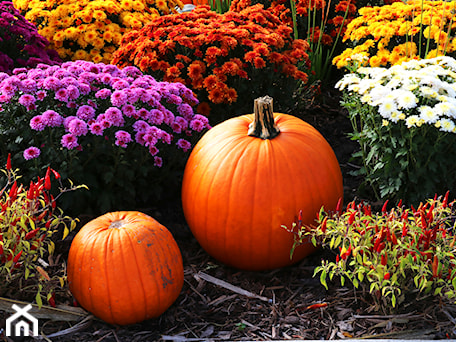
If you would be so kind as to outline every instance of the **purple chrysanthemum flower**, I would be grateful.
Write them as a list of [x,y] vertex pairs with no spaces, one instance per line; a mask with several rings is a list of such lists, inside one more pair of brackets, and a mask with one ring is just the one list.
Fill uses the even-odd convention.
[[172,129],[174,133],[178,134],[182,133],[182,129],[181,125],[177,122],[175,121],[171,126]]
[[121,90],[115,90],[111,95],[110,99],[113,106],[120,107],[126,104],[127,102],[128,97],[126,92]]
[[150,112],[150,120],[151,120],[153,124],[160,125],[162,124],[164,120],[164,116],[163,112],[157,109],[152,109]]
[[37,88],[37,84],[35,80],[28,78],[22,81],[21,89],[20,90],[27,93],[32,93],[36,92]]
[[78,143],[77,136],[74,135],[70,133],[66,133],[68,134],[63,135],[61,139],[61,145],[66,148],[71,150],[78,147]]
[[57,127],[63,124],[63,117],[59,114],[53,110],[47,110],[41,115],[42,117],[43,122],[48,126],[51,127]]
[[161,167],[162,167],[163,163],[163,161],[161,157],[155,156],[154,159],[154,166]]
[[179,139],[176,144],[179,148],[180,148],[185,152],[187,152],[191,147],[191,143],[184,139]]
[[119,127],[123,125],[125,121],[124,120],[122,113],[120,109],[113,107],[108,108],[105,113],[106,117],[106,121],[107,119],[111,124],[111,125]]
[[173,104],[180,105],[182,102],[182,98],[177,95],[173,94],[170,94],[166,97],[167,101],[168,102]]
[[44,90],[38,90],[36,93],[36,98],[41,101],[47,96],[47,92]]
[[153,156],[157,155],[159,151],[159,150],[155,145],[151,145],[147,148],[149,149],[149,153]]
[[162,141],[168,144],[172,144],[171,143],[173,139],[173,136],[170,134],[164,131],[162,131],[161,137],[160,137]]
[[178,104],[177,109],[178,113],[188,120],[191,119],[194,113],[193,109],[192,108],[189,104],[185,103],[183,103],[179,105]]
[[41,152],[39,148],[32,146],[28,148],[23,152],[23,155],[24,159],[29,160],[39,157],[39,156]]
[[142,109],[139,109],[136,113],[138,117],[144,120],[149,120],[150,116],[150,112],[146,109],[144,108],[140,108]]
[[62,83],[61,82],[58,78],[52,76],[48,76],[50,77],[45,78],[43,83],[43,87],[48,90],[51,90],[56,91],[62,87]]
[[85,135],[88,133],[88,129],[87,124],[86,122],[78,118],[75,118],[69,122],[68,127],[68,131],[74,135],[76,136],[80,136]]
[[95,93],[95,97],[101,99],[105,99],[109,97],[112,93],[110,89],[104,88],[102,89],[101,89]]
[[132,139],[130,133],[127,132],[122,130],[120,130],[115,133],[116,142],[115,143],[117,146],[126,147],[127,144],[132,141]]
[[64,117],[64,121],[63,124],[66,131],[68,131],[69,123],[74,119],[78,117],[75,116],[69,116],[65,118]]
[[104,128],[102,123],[97,121],[94,122],[89,125],[90,132],[92,133],[92,134],[100,136],[103,135]]
[[[142,140],[144,141],[144,145],[147,147],[154,145],[158,142],[158,138],[153,134],[147,133],[142,136]],[[137,136],[136,139],[137,141]]]
[[146,132],[149,127],[150,127],[148,123],[142,120],[137,120],[132,126],[135,131],[138,132]]
[[184,118],[180,116],[176,116],[178,117],[175,117],[175,122],[176,122],[183,128],[181,129],[186,129],[188,126],[188,121]]
[[129,83],[123,79],[119,79],[112,84],[112,88],[118,90],[124,89],[128,87],[129,87]]
[[98,76],[94,73],[90,72],[84,72],[80,74],[78,79],[79,81],[80,82],[88,84],[93,82],[97,77]]
[[65,102],[68,100],[68,93],[66,89],[65,88],[61,88],[55,92],[55,99],[60,101]]
[[164,109],[163,113],[164,115],[164,121],[167,125],[171,125],[174,122],[175,118],[174,114],[169,110],[168,109]]
[[96,113],[95,109],[92,107],[88,105],[84,105],[80,107],[79,107],[76,113],[76,116],[81,119],[85,121],[88,121],[94,118]]
[[130,104],[125,104],[121,109],[123,113],[126,117],[134,117],[136,114],[136,110],[134,106]]
[[74,85],[69,85],[67,88],[68,95],[68,99],[71,100],[75,100],[79,97],[80,93],[78,87]]
[[189,127],[193,130],[199,132],[201,132],[206,126],[203,121],[199,120],[192,120],[190,123]]
[[34,116],[30,121],[30,126],[33,130],[40,131],[44,130],[46,126],[42,116],[40,115],[36,115],[38,116]]
[[82,83],[80,83],[79,86],[80,93],[84,95],[88,95],[90,93],[91,89],[90,85]]
[[33,95],[28,94],[25,94],[21,95],[18,101],[20,104],[26,107],[31,106],[29,105],[35,104],[36,99],[35,98]]

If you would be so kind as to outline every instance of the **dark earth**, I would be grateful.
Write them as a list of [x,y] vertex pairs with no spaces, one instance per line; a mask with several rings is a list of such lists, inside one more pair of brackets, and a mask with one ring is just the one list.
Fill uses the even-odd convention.
[[[248,340],[252,341],[277,340],[314,340],[355,338],[370,339],[447,339],[456,337],[456,305],[442,301],[435,297],[417,293],[404,302],[394,314],[389,314],[375,305],[370,294],[347,285],[343,287],[337,282],[330,283],[329,290],[325,290],[317,278],[313,278],[314,268],[320,265],[322,258],[334,258],[330,251],[320,250],[295,265],[271,271],[247,272],[227,267],[208,256],[195,240],[185,222],[179,199],[174,202],[168,202],[162,207],[150,208],[147,213],[157,219],[172,232],[181,250],[184,263],[185,279],[182,291],[175,303],[159,318],[128,326],[111,326],[91,316],[71,323],[40,318],[40,330],[49,337],[38,339],[49,341],[119,342],[150,341],[201,341]],[[357,169],[350,157],[357,145],[346,136],[351,129],[347,114],[340,106],[338,94],[333,90],[322,90],[321,97],[325,101],[316,101],[299,110],[296,114],[319,130],[331,145],[340,163],[344,178],[344,201],[359,200],[370,200],[359,195],[360,179],[350,174]],[[204,275],[209,275],[234,286],[234,290],[223,287],[207,279]],[[0,334],[0,341],[32,341],[32,338],[10,339]],[[0,311],[0,330],[10,313]],[[239,289],[251,292],[250,296],[239,293]]]

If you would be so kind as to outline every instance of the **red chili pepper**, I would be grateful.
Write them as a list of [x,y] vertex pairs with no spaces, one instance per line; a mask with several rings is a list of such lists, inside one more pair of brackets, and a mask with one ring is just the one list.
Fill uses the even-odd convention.
[[384,280],[389,280],[390,278],[390,273],[388,272],[386,272],[384,276]]
[[445,194],[442,204],[443,208],[446,208],[448,204],[448,200],[449,192],[448,190]]
[[393,245],[397,245],[398,241],[397,240],[396,234],[394,233],[392,233],[391,236],[391,241]]
[[320,228],[323,233],[325,233],[326,232],[327,224],[328,217],[326,216],[323,220],[323,221]]
[[364,215],[369,216],[373,215],[371,213],[371,206],[369,205],[363,205],[363,209]]
[[54,291],[51,295],[51,296],[48,301],[50,305],[50,306],[55,308],[56,306],[55,299],[55,295]]
[[11,170],[12,166],[11,165],[11,154],[9,153],[7,158],[6,169],[6,170],[10,171],[8,170]]
[[17,181],[14,181],[14,182],[11,188],[9,194],[9,198],[10,196],[11,201],[15,201],[15,200],[17,197]]
[[408,233],[407,222],[405,222],[403,223],[402,232],[402,237],[405,237],[407,234]]
[[51,168],[51,171],[56,179],[60,179],[61,176],[60,175],[57,171]]
[[439,261],[437,255],[434,255],[433,260],[432,267],[433,277],[436,278],[438,277],[438,271]]
[[37,233],[39,232],[40,228],[37,228],[27,233],[24,238],[25,240],[29,240],[36,236]]
[[358,212],[354,211],[350,214],[348,221],[348,224],[351,225],[352,225],[355,219],[356,213]]
[[400,199],[397,205],[398,208],[399,206],[399,209],[402,205],[402,199]]
[[336,214],[337,212],[340,216],[342,209],[342,197],[340,197],[337,203],[336,208]]
[[380,253],[386,246],[387,245],[383,242],[381,242],[378,246],[376,250],[374,250],[378,253]]
[[387,266],[387,256],[384,254],[382,254],[381,257],[381,265],[385,266],[386,264]]
[[51,189],[50,172],[50,168],[49,166],[46,172],[45,178],[44,187],[46,190],[50,190]]
[[383,205],[382,208],[382,213],[386,213],[387,205],[389,201],[390,200],[386,200]]
[[21,256],[22,252],[22,249],[13,259],[13,264],[17,263]]
[[307,306],[306,310],[307,309],[314,309],[326,307],[328,306],[328,303],[324,302],[325,303],[318,303]]

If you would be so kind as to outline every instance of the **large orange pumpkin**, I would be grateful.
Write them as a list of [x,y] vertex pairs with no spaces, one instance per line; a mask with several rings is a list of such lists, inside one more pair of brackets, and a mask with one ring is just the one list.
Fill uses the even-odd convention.
[[148,215],[133,211],[119,211],[105,214],[87,223],[76,235],[70,247],[67,272],[70,290],[81,306],[98,317],[111,324],[126,325],[157,317],[169,308],[177,298],[182,288],[184,275],[182,257],[178,246],[171,233],[162,225]]
[[190,155],[185,168],[182,189],[182,201],[185,218],[192,232],[199,243],[211,256],[228,265],[245,270],[264,270],[282,267],[300,260],[315,250],[310,241],[296,248],[292,261],[290,257],[294,236],[281,225],[291,227],[301,209],[303,224],[315,223],[316,215],[323,205],[327,210],[334,210],[343,195],[342,175],[338,161],[330,145],[316,129],[299,118],[287,114],[273,113],[271,97],[266,97],[255,100],[255,113],[232,118],[217,125],[208,131],[196,145]]

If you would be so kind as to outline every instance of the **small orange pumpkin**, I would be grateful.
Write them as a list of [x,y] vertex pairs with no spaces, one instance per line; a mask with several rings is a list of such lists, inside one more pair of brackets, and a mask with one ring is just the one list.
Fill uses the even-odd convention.
[[192,232],[199,243],[211,256],[228,265],[245,270],[262,270],[282,267],[300,260],[316,250],[310,242],[297,247],[290,261],[290,252],[295,237],[281,226],[291,227],[302,209],[302,223],[313,224],[322,205],[327,210],[334,210],[343,195],[342,175],[338,161],[330,145],[316,129],[297,117],[280,113],[273,113],[272,98],[266,97],[255,100],[255,113],[232,118],[221,123],[206,132],[191,152],[185,168],[182,187],[182,201],[185,218]]
[[133,211],[119,211],[105,214],[87,223],[76,235],[70,247],[67,271],[70,290],[80,305],[87,310],[108,323],[122,325],[131,324],[159,316],[169,308],[177,298],[182,288],[184,278],[182,257],[178,246],[171,233],[162,225],[148,215]]

